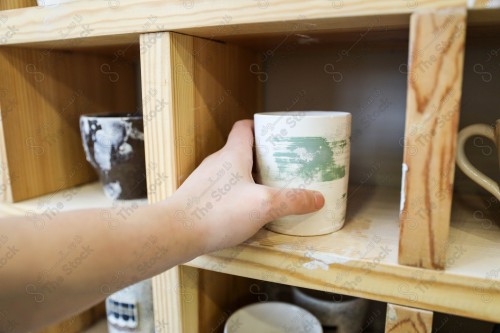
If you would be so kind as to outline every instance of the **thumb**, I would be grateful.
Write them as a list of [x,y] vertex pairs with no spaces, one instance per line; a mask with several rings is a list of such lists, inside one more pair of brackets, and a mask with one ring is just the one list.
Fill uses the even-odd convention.
[[315,212],[323,207],[325,201],[324,197],[320,192],[316,191],[301,189],[279,189],[268,187],[272,198],[270,207],[272,214],[272,219],[276,219],[288,215],[300,215]]

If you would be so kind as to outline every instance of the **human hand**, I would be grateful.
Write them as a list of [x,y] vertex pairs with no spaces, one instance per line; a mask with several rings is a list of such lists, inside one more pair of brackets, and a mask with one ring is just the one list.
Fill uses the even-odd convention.
[[183,221],[185,227],[192,228],[194,239],[194,246],[200,246],[198,254],[207,253],[220,249],[237,245],[254,235],[262,226],[271,221],[284,216],[311,213],[323,207],[324,203],[324,198],[320,192],[300,189],[277,189],[255,183],[252,177],[253,158],[252,154],[253,138],[253,120],[243,120],[235,123],[223,148],[206,158],[200,165],[186,180],[169,200],[176,207],[174,216]]

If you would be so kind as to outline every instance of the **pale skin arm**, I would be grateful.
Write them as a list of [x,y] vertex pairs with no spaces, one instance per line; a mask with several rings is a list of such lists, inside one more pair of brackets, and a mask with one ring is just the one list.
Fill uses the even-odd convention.
[[[111,293],[131,284],[153,276],[205,253],[239,244],[253,235],[264,225],[271,220],[284,215],[309,213],[321,208],[325,202],[322,195],[317,192],[296,189],[280,190],[255,184],[252,177],[252,148],[253,142],[252,121],[246,120],[235,124],[224,147],[204,160],[173,195],[160,203],[136,208],[113,229],[103,219],[102,210],[92,209],[55,214],[43,229],[34,227],[28,217],[5,218],[0,221],[0,332],[25,332],[38,329],[63,319],[101,301]],[[9,250],[11,254],[6,262],[1,259]]]

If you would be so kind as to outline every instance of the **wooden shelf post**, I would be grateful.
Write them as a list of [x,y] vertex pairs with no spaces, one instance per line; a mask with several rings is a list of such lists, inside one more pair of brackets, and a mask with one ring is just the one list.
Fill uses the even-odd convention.
[[[238,119],[251,118],[254,113],[259,111],[257,78],[250,73],[249,69],[251,64],[257,61],[256,55],[238,48],[213,41],[174,33],[166,33],[141,34],[141,67],[148,189],[148,197],[151,202],[163,200],[172,194],[206,156],[222,147],[233,124]],[[155,319],[158,325],[165,324],[163,332],[189,332],[206,331],[198,310],[198,286],[203,280],[200,275],[211,273],[187,267],[179,266],[154,278],[153,287],[155,310]],[[226,279],[235,279],[231,275]]]
[[421,310],[392,304],[388,304],[387,307],[386,322],[385,333],[431,333],[432,329],[433,311]]
[[417,12],[411,16],[410,29],[410,43],[408,67],[408,85],[404,147],[403,177],[400,220],[399,264],[436,269],[443,269],[445,265],[449,228],[455,165],[456,142],[461,96],[466,20],[466,8],[453,8],[449,9]]

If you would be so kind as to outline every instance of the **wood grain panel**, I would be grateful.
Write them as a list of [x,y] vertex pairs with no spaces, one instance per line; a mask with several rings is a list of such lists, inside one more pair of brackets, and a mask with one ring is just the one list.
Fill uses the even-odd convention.
[[264,284],[260,281],[209,271],[205,271],[199,270],[204,273],[201,276],[198,287],[199,297],[199,305],[200,323],[199,332],[223,332],[224,325],[230,315],[242,307],[248,304],[270,300],[270,297],[266,291]]
[[385,333],[432,333],[432,328],[433,312],[391,304],[387,304],[386,322]]
[[2,125],[0,129],[0,157],[2,188],[6,189],[0,195],[2,201],[18,201],[38,196],[88,182],[96,179],[96,174],[85,159],[79,128],[79,118],[81,114],[109,112],[134,112],[136,103],[134,65],[130,62],[114,62],[113,58],[89,54],[16,48],[1,48],[0,53],[0,106]]
[[[171,35],[167,33],[160,33],[156,34],[145,34],[140,36],[141,54],[141,71],[142,93],[143,97],[142,104],[144,120],[145,149],[148,191],[148,200],[153,203],[163,200],[172,194],[178,186],[176,179],[175,139],[174,132],[175,125],[174,112],[171,105],[172,101],[171,80],[172,73],[171,58]],[[161,327],[163,332],[182,332],[183,328],[181,295],[179,291],[180,280],[181,280],[179,267],[175,267],[153,279],[153,289],[155,326]]]
[[408,67],[408,84],[404,146],[403,177],[400,222],[399,264],[436,269],[444,269],[448,237],[455,165],[456,139],[460,108],[466,21],[466,9],[462,8],[437,11],[426,11],[412,14],[410,26],[410,43]]
[[[229,0],[209,1],[187,1],[182,3],[173,0],[165,1],[132,1],[80,1],[51,8],[36,8],[36,15],[33,9],[21,9],[9,14],[10,24],[19,28],[15,35],[6,42],[10,44],[29,43],[35,45],[43,41],[43,47],[69,47],[63,44],[76,40],[81,42],[81,46],[105,45],[109,40],[99,38],[105,36],[116,36],[111,41],[117,43],[121,39],[129,40],[131,35],[160,31],[175,31],[212,39],[221,39],[237,35],[259,35],[271,33],[290,35],[312,31],[336,31],[348,29],[363,30],[373,25],[373,16],[379,17],[377,27],[408,27],[408,15],[416,10],[457,6],[465,6],[466,0],[420,0],[416,1],[384,0],[377,1],[365,0],[336,1],[313,0],[306,1],[298,0],[263,1],[246,0],[234,1]],[[74,18],[81,14],[81,20],[78,25],[89,29],[75,29],[66,35],[60,33],[70,27]]]
[[21,8],[28,7],[37,6],[37,4],[36,0],[3,0],[1,1],[0,2],[0,11],[5,10]]
[[105,317],[105,304],[106,303],[102,302],[97,305],[79,314],[65,320],[60,323],[51,326],[46,328],[38,333],[78,333],[93,325],[96,322]]
[[[155,33],[141,35],[141,68],[145,130],[146,153],[148,176],[149,200],[153,202],[164,199],[172,194],[206,156],[222,147],[234,122],[239,119],[252,117],[253,113],[261,110],[257,90],[257,79],[249,71],[250,64],[256,61],[257,56],[236,47],[198,38],[172,33]],[[155,317],[157,321],[168,323],[167,332],[197,332],[199,327],[213,327],[213,323],[198,311],[198,301],[201,296],[196,292],[201,277],[212,273],[179,266],[153,279],[153,288],[155,300]],[[192,297],[185,298],[190,290],[196,294]],[[161,175],[165,175],[164,182],[158,183]],[[236,279],[228,276],[228,280]],[[199,322],[192,319],[199,318]]]

